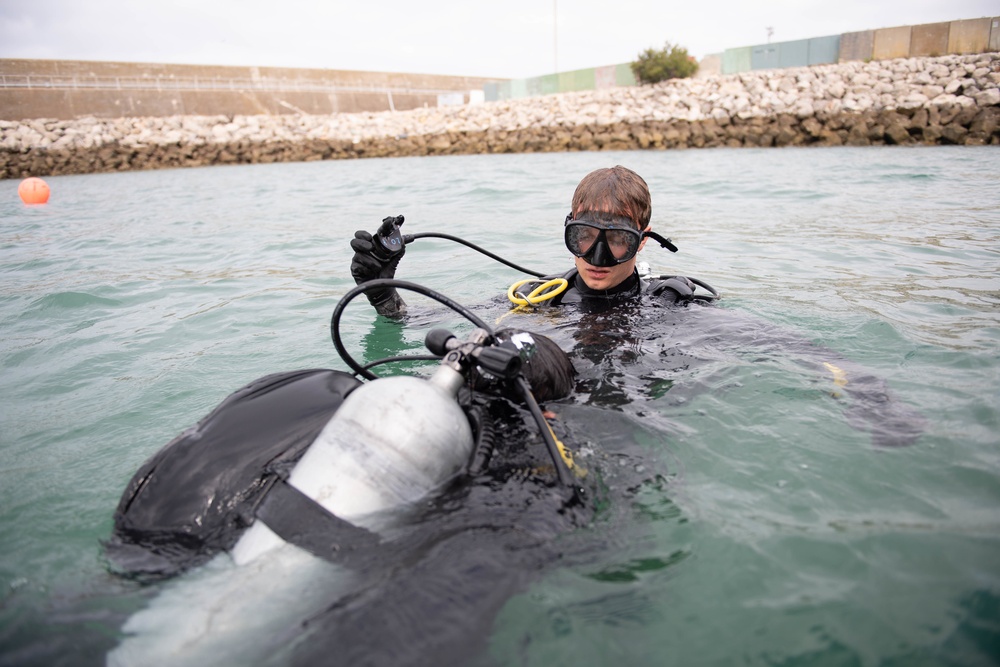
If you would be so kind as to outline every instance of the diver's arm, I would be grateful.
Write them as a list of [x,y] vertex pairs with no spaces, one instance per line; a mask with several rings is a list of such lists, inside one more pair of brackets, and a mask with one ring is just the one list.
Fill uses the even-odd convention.
[[387,290],[388,294],[381,300],[377,302],[370,297],[369,299],[378,314],[388,318],[401,319],[407,314],[406,304],[399,295],[395,288]]
[[[402,250],[385,261],[375,256],[373,236],[365,230],[358,230],[349,244],[355,252],[351,265],[351,273],[357,284],[380,278],[393,278],[397,267],[406,250]],[[383,288],[365,291],[365,295],[378,314],[392,318],[402,318],[406,313],[406,305],[395,288]]]
[[829,383],[829,393],[843,404],[843,414],[850,425],[857,430],[870,432],[873,444],[884,447],[911,446],[923,432],[927,422],[916,410],[904,403],[893,393],[885,379],[877,376],[862,365],[832,350],[765,323],[761,323],[752,332],[758,346],[766,348],[777,346],[782,355],[789,355],[799,365],[814,374],[820,383]]
[[825,360],[820,362],[822,370],[826,372],[836,388],[830,393],[837,399],[847,399],[843,414],[850,425],[856,429],[871,432],[873,445],[886,447],[906,446],[913,444],[923,431],[927,422],[917,411],[900,401],[889,388],[886,381],[855,363],[828,353]]

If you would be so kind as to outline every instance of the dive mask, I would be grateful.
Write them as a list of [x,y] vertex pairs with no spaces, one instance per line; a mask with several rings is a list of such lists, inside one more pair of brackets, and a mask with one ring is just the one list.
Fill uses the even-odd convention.
[[624,217],[588,212],[579,219],[574,219],[572,213],[566,216],[564,235],[566,246],[573,255],[582,258],[590,264],[599,267],[612,267],[632,259],[638,251],[643,235],[632,220]]
[[593,266],[600,267],[612,267],[634,258],[644,238],[650,237],[672,252],[678,252],[670,240],[650,231],[639,231],[636,227],[636,223],[629,218],[600,212],[587,212],[574,220],[572,212],[566,217],[564,229],[564,238],[566,246],[573,255],[581,258]]

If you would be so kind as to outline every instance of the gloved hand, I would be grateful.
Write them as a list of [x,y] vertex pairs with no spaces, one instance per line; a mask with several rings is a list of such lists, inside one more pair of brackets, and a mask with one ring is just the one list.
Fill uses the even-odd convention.
[[[350,244],[355,253],[352,259],[351,268],[351,273],[358,285],[371,280],[393,278],[397,267],[405,252],[405,245],[401,245],[400,251],[391,253],[377,246],[379,242],[373,235],[364,230],[357,230]],[[392,299],[395,292],[391,287],[367,291],[365,294],[371,304],[377,308]],[[383,225],[391,224],[397,220],[401,221],[401,216],[397,218],[389,217],[383,219]]]

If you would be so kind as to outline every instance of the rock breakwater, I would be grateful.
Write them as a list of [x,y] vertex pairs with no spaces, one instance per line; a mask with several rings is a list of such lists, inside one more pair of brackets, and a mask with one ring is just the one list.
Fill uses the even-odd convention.
[[1000,145],[1000,52],[974,55],[915,58],[760,71],[698,79],[675,80],[651,86],[614,88],[457,107],[424,108],[410,111],[314,116],[192,116],[103,119],[0,121],[0,178],[229,164],[448,154],[766,146],[923,144]]

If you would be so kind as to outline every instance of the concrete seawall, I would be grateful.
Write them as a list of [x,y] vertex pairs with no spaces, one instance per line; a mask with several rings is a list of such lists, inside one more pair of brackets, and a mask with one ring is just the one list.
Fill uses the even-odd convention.
[[467,99],[471,91],[481,91],[491,78],[399,73],[316,69],[47,60],[0,59],[0,119],[50,118],[54,119],[143,117],[185,115],[277,115],[293,113],[320,114],[373,112],[437,106],[441,94]]
[[973,55],[918,58],[747,72],[713,78],[677,80],[652,86],[606,89],[473,105],[358,114],[210,117],[188,116],[107,119],[0,121],[0,178],[228,164],[448,154],[763,146],[925,144],[1000,145],[1000,52]]

